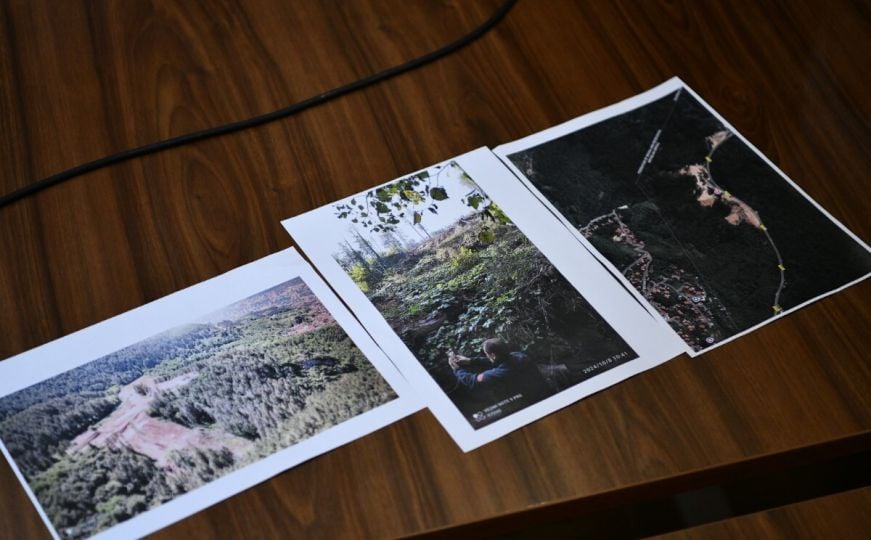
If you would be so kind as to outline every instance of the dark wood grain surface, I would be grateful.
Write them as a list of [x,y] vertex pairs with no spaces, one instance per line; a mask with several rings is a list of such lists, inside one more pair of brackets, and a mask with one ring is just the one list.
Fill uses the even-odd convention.
[[[823,206],[865,240],[871,238],[868,155],[871,144],[866,53],[871,49],[871,13],[863,2],[563,1],[521,0],[503,23],[485,38],[442,61],[283,121],[104,169],[0,210],[0,358],[9,357],[291,245],[279,220],[479,146],[495,146],[622,99],[675,75],[684,79]],[[469,454],[463,454],[426,410],[326,455],[158,533],[157,537],[384,537],[415,533],[566,504],[616,504],[637,494],[778,463],[778,458],[808,459],[871,446],[871,368],[869,348],[871,286],[865,283],[813,305],[697,359],[680,357]],[[428,51],[466,32],[494,11],[499,2],[374,0],[322,1],[92,1],[6,0],[0,4],[0,190],[6,192],[65,168],[121,149],[269,111]],[[40,538],[49,536],[5,462],[0,467],[0,538]]]
[[658,540],[689,540],[700,539],[713,540],[741,538],[759,538],[793,540],[800,538],[828,538],[866,540],[871,529],[871,513],[867,512],[871,505],[871,488],[863,488],[776,508],[766,511],[712,523],[657,537]]

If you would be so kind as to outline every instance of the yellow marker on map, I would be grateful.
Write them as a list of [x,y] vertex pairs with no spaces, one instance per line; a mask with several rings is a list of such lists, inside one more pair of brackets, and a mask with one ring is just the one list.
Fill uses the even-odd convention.
[[782,264],[778,264],[778,268],[782,271],[785,271],[785,266]]
[[774,304],[776,305],[772,306],[774,311],[774,314],[777,314],[781,312],[782,310],[781,306]]
[[710,155],[706,155],[705,158],[705,160],[709,163],[713,162],[712,161],[712,159]]

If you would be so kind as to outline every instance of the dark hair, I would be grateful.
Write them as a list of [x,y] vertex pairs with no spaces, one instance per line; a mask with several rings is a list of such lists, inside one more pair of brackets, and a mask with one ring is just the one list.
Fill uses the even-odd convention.
[[486,340],[483,344],[484,353],[489,355],[492,354],[498,359],[504,359],[510,352],[510,348],[506,342],[499,338],[492,338]]

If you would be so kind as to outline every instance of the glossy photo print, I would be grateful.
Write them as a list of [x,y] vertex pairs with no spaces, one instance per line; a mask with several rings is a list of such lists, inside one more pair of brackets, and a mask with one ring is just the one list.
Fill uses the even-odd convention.
[[[8,455],[57,537],[75,539],[98,535],[134,537],[214,502],[333,447],[409,412],[392,385],[402,380],[366,336],[295,253],[285,251],[0,364],[5,390],[13,385],[21,387],[0,397],[0,437]],[[60,367],[72,357],[87,357],[88,350],[101,351],[75,367],[27,385],[8,381],[28,378],[14,368],[33,371],[41,361]],[[138,337],[118,348],[109,345],[128,333]],[[157,326],[161,331],[140,339],[141,329]],[[260,288],[265,288],[239,298],[240,289]],[[204,295],[210,296],[207,313],[201,312]],[[219,306],[221,296],[233,300]]]
[[684,340],[691,352],[695,354],[733,339],[790,311],[867,277],[871,268],[871,254],[865,244],[846,229],[802,191],[686,86],[675,79],[637,97],[496,149],[497,153],[595,254]]
[[[319,222],[316,228],[289,219],[288,229],[307,251],[312,244],[301,230],[317,230],[317,242],[321,249],[311,256],[321,268],[320,254],[329,257],[330,267],[343,273],[343,282],[354,286],[387,324],[440,395],[448,399],[470,430],[478,431],[618,367],[638,360],[640,355],[551,262],[459,160],[451,160],[323,207],[310,215]],[[504,170],[488,152],[490,163]]]

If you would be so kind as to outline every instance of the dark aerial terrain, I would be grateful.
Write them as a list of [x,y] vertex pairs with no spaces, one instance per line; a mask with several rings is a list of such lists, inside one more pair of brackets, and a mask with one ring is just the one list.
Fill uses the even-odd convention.
[[0,399],[0,436],[60,535],[65,538],[84,538],[125,520],[397,397],[301,279],[296,278],[227,307],[200,321],[174,328]]
[[534,186],[633,284],[693,349],[700,350],[745,330],[773,316],[859,278],[871,271],[871,254],[823,214],[687,92],[679,91],[633,110],[508,157]]

